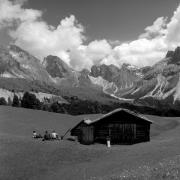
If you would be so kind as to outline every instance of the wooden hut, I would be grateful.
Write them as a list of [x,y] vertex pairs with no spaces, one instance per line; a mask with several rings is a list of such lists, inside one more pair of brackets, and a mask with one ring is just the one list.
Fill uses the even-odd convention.
[[132,144],[142,142],[150,141],[150,126],[153,122],[141,115],[126,109],[117,109],[107,114],[106,114],[99,118],[94,120],[83,120],[79,123],[73,128],[71,130],[71,134],[72,136],[76,136],[78,137],[78,141],[83,144],[92,144],[96,142],[106,143],[108,137],[109,138],[110,138],[111,143],[114,144]]

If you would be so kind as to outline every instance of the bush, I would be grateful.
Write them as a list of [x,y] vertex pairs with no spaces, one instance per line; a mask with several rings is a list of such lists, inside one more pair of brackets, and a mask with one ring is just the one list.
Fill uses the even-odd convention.
[[64,104],[60,104],[57,102],[55,102],[51,104],[50,109],[51,112],[62,113],[67,113],[67,111],[68,107]]
[[8,97],[8,102],[6,103],[10,106],[12,106],[12,101],[10,97]]
[[19,107],[20,105],[19,99],[17,95],[15,94],[13,98],[12,106],[15,107]]
[[4,97],[1,97],[0,100],[0,105],[7,105],[7,103]]
[[56,112],[56,114],[59,110],[59,106],[57,102],[54,102],[50,107],[50,108],[52,112]]
[[36,109],[41,109],[41,101],[40,103],[39,99],[37,99],[35,95],[28,92],[25,92],[24,96],[23,97],[21,102],[21,106],[25,108]]

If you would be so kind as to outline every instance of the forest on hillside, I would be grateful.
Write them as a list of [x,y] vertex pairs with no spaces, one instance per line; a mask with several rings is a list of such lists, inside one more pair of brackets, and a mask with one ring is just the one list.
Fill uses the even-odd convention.
[[172,107],[169,105],[161,103],[157,103],[156,107],[148,106],[146,106],[139,104],[116,102],[111,101],[107,104],[101,103],[97,101],[82,100],[75,96],[71,97],[67,97],[67,96],[64,97],[68,103],[63,103],[55,102],[51,103],[45,102],[41,102],[37,99],[35,95],[29,92],[25,92],[22,98],[20,100],[16,94],[15,93],[12,101],[9,97],[8,101],[7,103],[4,97],[0,97],[0,105],[6,105],[16,107],[20,107],[39,110],[47,111],[57,113],[61,113],[74,115],[87,114],[104,114],[109,112],[118,108],[125,108],[130,110],[141,114],[145,114],[163,116],[169,116],[173,117],[180,116],[180,104],[176,104]]

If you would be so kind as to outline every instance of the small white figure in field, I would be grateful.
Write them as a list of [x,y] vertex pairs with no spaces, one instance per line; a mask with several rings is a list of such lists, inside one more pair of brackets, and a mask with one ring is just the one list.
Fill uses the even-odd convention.
[[107,137],[107,147],[110,148],[111,147],[110,138],[111,137]]
[[37,138],[37,132],[35,131],[33,131],[33,138]]
[[35,131],[33,131],[33,136],[31,136],[35,139],[42,138],[41,134],[39,134]]
[[58,139],[58,134],[54,131],[56,130],[54,130],[51,135],[52,135],[52,139]]

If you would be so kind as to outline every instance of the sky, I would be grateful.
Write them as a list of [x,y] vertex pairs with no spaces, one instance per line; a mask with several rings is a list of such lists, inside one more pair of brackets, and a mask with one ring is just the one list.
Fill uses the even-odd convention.
[[85,68],[89,69],[94,64],[112,64],[120,66],[124,63],[128,63],[140,67],[154,64],[163,58],[168,50],[173,50],[180,45],[180,0],[101,0],[14,0],[0,0],[0,45],[7,45],[13,43],[28,51],[42,61],[44,57],[50,54],[58,56],[64,61],[72,67],[78,70]]
[[132,40],[138,37],[143,31],[146,26],[151,25],[156,18],[162,16],[166,16],[171,17],[174,11],[178,5],[178,0],[30,0],[27,7],[36,9],[40,9],[44,11],[44,18],[48,23],[56,26],[62,18],[69,16],[71,14],[75,15],[77,19],[86,29],[86,36],[91,40],[97,39],[101,39],[105,38],[114,41],[127,41]]

